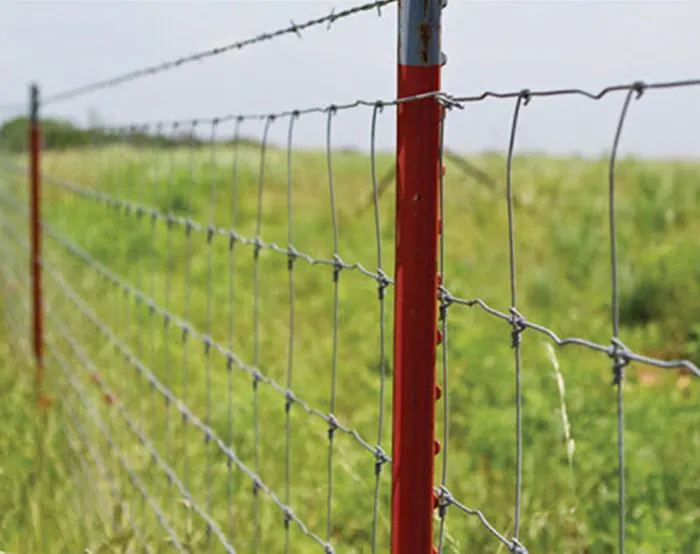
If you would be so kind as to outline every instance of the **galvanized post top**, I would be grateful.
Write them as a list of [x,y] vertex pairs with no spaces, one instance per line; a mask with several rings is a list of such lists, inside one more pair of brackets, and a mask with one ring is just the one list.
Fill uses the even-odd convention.
[[398,31],[399,39],[399,64],[413,66],[436,66],[441,64],[441,44],[440,37],[441,13],[443,0],[399,0],[399,26]]

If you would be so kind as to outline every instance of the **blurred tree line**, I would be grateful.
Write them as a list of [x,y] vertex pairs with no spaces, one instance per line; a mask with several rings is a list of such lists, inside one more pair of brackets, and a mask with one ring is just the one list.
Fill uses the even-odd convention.
[[[135,147],[149,146],[166,147],[189,145],[201,146],[209,141],[196,136],[189,130],[183,129],[176,134],[161,135],[145,132],[142,127],[123,128],[97,127],[82,128],[68,120],[51,118],[41,119],[41,134],[43,150],[56,150],[94,146],[103,146],[116,143],[127,143]],[[18,117],[5,121],[0,127],[0,149],[16,153],[21,153],[27,150],[29,122],[28,117]],[[241,138],[240,143],[253,144],[258,142]],[[219,142],[233,143],[232,140]]]

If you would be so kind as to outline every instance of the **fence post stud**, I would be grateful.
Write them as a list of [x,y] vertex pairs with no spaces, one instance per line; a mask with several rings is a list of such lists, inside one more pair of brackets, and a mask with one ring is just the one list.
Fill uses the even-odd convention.
[[[397,173],[394,357],[395,370],[393,386],[394,399],[392,451],[392,515],[391,554],[431,554],[432,543],[435,436],[435,381],[438,287],[437,263],[438,257],[441,107],[437,98],[429,96],[423,99],[400,101],[397,107]],[[442,0],[400,0],[398,10],[398,100],[441,90],[441,18]]]
[[41,274],[41,234],[40,213],[41,191],[40,168],[41,135],[39,113],[40,106],[39,87],[33,83],[30,87],[30,111],[28,140],[29,144],[29,152],[30,220],[31,258],[30,262],[31,282],[32,334],[33,351],[35,359],[35,374],[38,397],[41,402],[43,391],[43,316]]

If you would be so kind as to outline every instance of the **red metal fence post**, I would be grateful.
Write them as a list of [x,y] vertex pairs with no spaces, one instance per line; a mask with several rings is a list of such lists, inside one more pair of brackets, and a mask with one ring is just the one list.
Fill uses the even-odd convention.
[[39,109],[39,90],[37,85],[32,84],[30,90],[29,153],[30,214],[31,261],[30,259],[32,310],[32,338],[36,367],[36,377],[38,396],[41,400],[43,389],[43,314],[41,280],[41,236],[40,213],[41,190],[40,173],[40,153],[41,147]]
[[[438,255],[441,105],[435,97],[400,103],[397,109],[397,184],[394,357],[392,467],[392,554],[429,554],[432,549],[432,537],[435,440],[435,373],[437,342],[437,259]],[[400,0],[398,12],[398,97],[403,98],[441,90],[441,12],[443,0]]]

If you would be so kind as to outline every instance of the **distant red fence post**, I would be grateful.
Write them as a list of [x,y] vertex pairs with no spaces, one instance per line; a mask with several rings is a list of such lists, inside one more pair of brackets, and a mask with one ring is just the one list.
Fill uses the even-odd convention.
[[39,399],[43,392],[43,316],[41,278],[41,240],[40,207],[41,197],[40,164],[41,138],[39,114],[39,88],[33,84],[30,88],[30,115],[28,140],[29,144],[30,226],[31,252],[30,268],[31,274],[32,332],[33,351],[35,355],[37,388]]
[[[432,550],[433,537],[435,429],[435,374],[437,343],[437,260],[438,256],[441,106],[435,97],[400,103],[397,108],[397,186],[395,303],[392,474],[392,513],[391,554],[429,554]],[[441,90],[441,18],[442,0],[400,0],[398,12],[398,97],[403,98]]]

